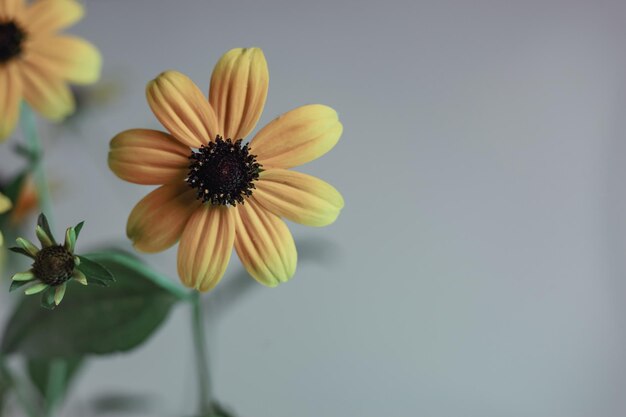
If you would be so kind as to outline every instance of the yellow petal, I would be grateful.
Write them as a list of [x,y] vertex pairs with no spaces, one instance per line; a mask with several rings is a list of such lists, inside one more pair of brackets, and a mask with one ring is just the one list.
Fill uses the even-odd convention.
[[178,251],[178,272],[182,282],[188,287],[203,291],[209,291],[219,282],[227,267],[232,251],[235,233],[234,218],[234,209],[223,206],[202,205],[191,217],[182,235]]
[[71,25],[81,19],[84,13],[83,6],[78,2],[74,0],[38,0],[25,10],[23,21],[29,31],[35,35],[45,34],[58,31]]
[[24,11],[24,4],[23,0],[2,0],[0,3],[0,19],[5,20],[11,20],[22,15]]
[[161,186],[144,197],[132,210],[127,223],[127,235],[133,242],[134,247],[139,251],[151,253],[162,251],[173,245],[178,241],[189,218],[199,204],[195,198],[195,191],[182,183]]
[[266,60],[261,49],[257,48],[239,48],[231,50],[222,56],[214,68],[211,80],[209,100],[218,117],[222,134],[225,138],[238,139],[246,137],[255,127],[263,110],[266,99],[269,82],[269,74]]
[[190,148],[182,144],[169,134],[155,130],[143,129],[132,129],[120,133],[111,140],[108,159],[109,167],[121,179],[139,184],[154,185],[180,182],[186,176],[189,164]]
[[59,121],[74,112],[75,104],[74,98],[65,81],[39,65],[23,61],[21,67],[24,93],[24,97],[31,106],[45,117],[54,121]]
[[273,169],[262,172],[260,178],[256,184],[255,196],[261,205],[278,216],[283,217],[298,223],[310,226],[327,226],[335,221],[344,205],[344,201],[340,193],[332,186],[324,181],[312,176],[292,171],[280,169]]
[[18,66],[14,63],[10,62],[4,65],[0,65],[0,142],[7,138],[13,131],[19,118],[19,109],[22,93],[22,81],[18,71]]
[[246,200],[245,204],[237,206],[235,248],[240,259],[247,271],[258,281],[267,286],[273,287],[290,279],[295,272],[297,261],[296,247],[291,234],[285,223],[278,217],[260,206],[253,196]]
[[7,197],[4,195],[0,193],[0,214],[5,212],[11,209],[12,205],[11,200]]
[[185,75],[176,71],[168,71],[161,74],[155,79],[148,83],[146,90],[147,100],[153,112],[159,121],[181,142],[191,147],[198,148],[202,145],[205,145],[218,134],[217,123],[215,113],[202,93],[194,83]]
[[34,40],[28,44],[27,53],[24,58],[28,62],[53,74],[57,77],[64,79],[76,84],[88,84],[93,83],[99,79],[102,61],[100,53],[92,44],[78,37],[66,36],[53,36],[53,37]]
[[251,152],[257,156],[257,160],[266,167],[288,168],[300,165],[318,158],[333,148],[340,138],[343,128],[338,119],[337,113],[331,108],[323,105],[307,105],[295,109],[284,114],[275,119],[258,132],[250,144]]

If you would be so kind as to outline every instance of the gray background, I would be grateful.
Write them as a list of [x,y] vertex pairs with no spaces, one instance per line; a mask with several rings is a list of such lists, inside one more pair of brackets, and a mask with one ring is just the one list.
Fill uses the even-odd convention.
[[[118,94],[100,107],[95,106],[68,128],[41,125],[48,149],[47,170],[58,184],[56,215],[59,226],[88,220],[80,243],[84,249],[101,242],[122,242],[129,209],[150,189],[116,180],[105,165],[109,138],[131,127],[158,127],[143,97],[146,82],[165,69],[180,69],[206,91],[214,62],[231,47],[260,46],[268,57],[271,78],[269,97],[259,127],[283,112],[306,103],[325,103],[338,110],[346,131],[334,151],[300,169],[332,182],[343,194],[347,204],[337,223],[323,230],[292,226],[301,259],[294,280],[275,289],[262,288],[247,277],[236,257],[210,303],[212,360],[217,396],[244,416],[265,417],[491,416],[522,417],[625,416],[626,349],[624,264],[626,195],[624,191],[625,7],[620,2],[547,0],[517,1],[234,1],[88,0],[88,17],[71,31],[97,43],[104,56],[103,86],[121,82]],[[193,412],[196,397],[187,308],[181,305],[148,344],[133,353],[94,360],[79,379],[66,407],[66,415],[89,415],[86,406],[93,395],[105,392],[149,393],[157,410],[149,415],[179,416]],[[174,249],[146,259],[176,280]],[[0,158],[4,170],[17,165],[4,144]]]

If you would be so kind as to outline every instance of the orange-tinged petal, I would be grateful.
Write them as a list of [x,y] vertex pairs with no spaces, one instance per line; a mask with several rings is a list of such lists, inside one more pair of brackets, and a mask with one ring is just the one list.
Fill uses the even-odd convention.
[[331,108],[327,106],[317,104],[303,106],[290,111],[275,119],[258,132],[250,144],[251,152],[257,155],[257,160],[266,167],[288,168],[300,165],[318,158],[326,153],[336,145],[344,129],[339,121],[337,113]]
[[7,20],[11,20],[14,18],[19,17],[24,11],[24,4],[23,0],[2,0],[0,3],[0,19]]
[[22,82],[18,70],[18,66],[12,62],[0,67],[0,142],[7,138],[13,131],[19,118],[19,109],[22,93]]
[[168,71],[161,74],[155,79],[148,83],[146,90],[147,100],[153,112],[159,121],[179,140],[189,146],[195,148],[205,145],[218,134],[217,123],[215,113],[202,93],[194,83],[185,75],[176,71]]
[[234,209],[224,206],[203,205],[201,208],[197,209],[188,222],[182,236],[178,251],[178,272],[182,282],[188,287],[203,291],[209,291],[219,282],[225,271],[231,255],[235,238]]
[[164,250],[176,243],[180,237],[189,218],[199,204],[195,198],[195,191],[188,187],[184,184],[172,184],[161,186],[144,197],[133,209],[129,217],[127,225],[127,235],[133,242],[134,247],[139,251],[152,253]]
[[267,286],[273,287],[288,280],[294,275],[297,262],[297,253],[294,241],[290,232],[285,223],[277,216],[263,208],[253,197],[249,197],[244,204],[237,207],[235,248],[240,259],[247,271],[259,282]]
[[277,215],[301,224],[312,226],[327,226],[335,221],[344,205],[344,201],[340,193],[331,185],[315,177],[297,172],[281,169],[273,169],[262,172],[256,186],[254,195],[262,206]]
[[77,84],[88,84],[93,83],[99,79],[102,60],[99,51],[90,43],[78,37],[66,36],[53,36],[53,37],[35,40],[29,43],[25,60],[39,67],[51,72],[58,77],[62,78]]
[[51,73],[41,66],[23,61],[21,64],[21,69],[23,85],[23,94],[25,99],[31,106],[45,117],[54,121],[58,121],[73,113],[75,106],[74,98],[65,81],[59,77]]
[[29,32],[36,36],[58,31],[73,24],[82,18],[84,14],[84,8],[78,1],[72,0],[37,0],[25,10],[23,21]]
[[131,129],[120,133],[111,140],[108,161],[110,169],[120,178],[133,183],[148,185],[153,185],[182,182],[187,173],[189,162],[190,148],[182,144],[169,134],[155,130],[143,129]]
[[223,136],[234,140],[246,137],[255,127],[263,110],[266,99],[269,82],[269,74],[266,60],[261,49],[257,48],[239,48],[231,50],[222,56],[214,68],[210,85],[209,100],[218,117],[220,129]]

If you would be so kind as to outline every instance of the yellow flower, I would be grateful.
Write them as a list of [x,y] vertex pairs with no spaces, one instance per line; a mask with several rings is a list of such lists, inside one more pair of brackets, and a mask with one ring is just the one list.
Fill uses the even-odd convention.
[[241,141],[253,130],[263,109],[268,89],[269,77],[266,60],[260,48],[232,49],[219,60],[212,75],[208,100],[188,77],[176,71],[165,71],[147,85],[147,100],[156,117],[170,133],[144,129],[127,130],[112,138],[108,165],[121,179],[144,185],[162,185],[139,202],[131,212],[127,226],[127,234],[138,251],[160,252],[180,241],[178,252],[178,274],[186,286],[202,291],[209,291],[219,282],[228,264],[233,246],[246,269],[257,281],[268,286],[275,286],[293,277],[297,261],[296,247],[290,232],[281,217],[309,226],[324,226],[334,222],[344,204],[342,196],[335,188],[320,179],[287,169],[316,159],[334,147],[343,132],[336,111],[324,105],[306,105],[281,115],[259,131],[247,145]]
[[83,16],[83,8],[76,0],[38,0],[26,6],[23,0],[0,0],[0,140],[5,139],[13,130],[19,118],[19,109],[22,98],[45,117],[55,121],[63,119],[74,111],[75,103],[67,83],[84,84],[93,83],[100,77],[101,58],[97,49],[85,40],[76,37],[56,34],[58,31],[72,25]]
[[[12,204],[9,198],[4,195],[0,193],[0,214],[4,213],[11,209],[12,205]],[[2,247],[4,243],[3,238],[1,231],[0,230],[0,248]]]

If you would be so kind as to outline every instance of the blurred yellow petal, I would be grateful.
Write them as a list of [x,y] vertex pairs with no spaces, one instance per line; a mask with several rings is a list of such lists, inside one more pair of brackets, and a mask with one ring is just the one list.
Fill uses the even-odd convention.
[[43,67],[35,64],[23,61],[21,65],[21,69],[23,84],[23,93],[26,100],[33,108],[45,117],[54,121],[59,121],[74,112],[75,107],[75,102],[72,94],[65,81],[61,78],[52,74]]
[[195,197],[195,191],[182,183],[162,186],[147,195],[134,207],[129,217],[127,225],[127,235],[132,241],[134,246],[138,251],[152,253],[164,250],[175,244],[179,239],[191,214],[199,205]]
[[25,10],[23,19],[22,19],[28,30],[36,35],[49,33],[58,31],[71,25],[81,19],[84,13],[83,7],[78,1],[72,0],[37,0]]
[[7,138],[13,131],[19,118],[19,110],[22,92],[22,81],[18,71],[19,69],[15,63],[10,62],[4,65],[0,65],[0,142]]
[[275,119],[258,132],[250,144],[251,152],[257,156],[257,160],[265,167],[288,168],[300,165],[318,158],[333,148],[340,138],[343,128],[338,119],[337,113],[330,107],[322,105],[307,105],[295,109],[284,114]]
[[190,148],[182,144],[169,134],[155,130],[143,129],[131,129],[117,135],[111,140],[108,161],[110,169],[119,177],[127,181],[139,184],[152,185],[165,184],[183,180],[187,173],[189,162]]
[[230,138],[234,140],[246,137],[255,127],[263,110],[267,95],[269,80],[269,74],[266,60],[261,49],[257,48],[238,48],[231,50],[222,56],[213,70],[210,87],[209,100],[218,117],[221,134],[226,138]]
[[260,178],[256,183],[256,188],[254,195],[261,205],[274,214],[304,225],[317,227],[329,225],[335,221],[344,205],[344,201],[340,193],[331,185],[322,180],[312,176],[292,171],[280,169],[272,169],[261,173]]
[[190,147],[197,148],[213,140],[218,133],[216,115],[207,100],[195,84],[185,75],[176,71],[168,71],[161,74],[155,79],[148,83],[146,90],[147,100],[153,112],[159,121],[179,140]]
[[226,269],[232,252],[235,232],[233,209],[225,206],[217,206],[203,205],[191,217],[182,235],[178,251],[178,273],[184,285],[204,292],[212,289],[221,279]]
[[90,43],[78,37],[66,36],[55,36],[53,37],[36,40],[28,44],[28,52],[23,59],[28,62],[40,68],[44,68],[56,76],[76,84],[88,84],[93,83],[99,79],[102,61],[100,53],[97,48]]
[[0,193],[0,214],[5,212],[11,209],[12,205],[11,200],[6,196]]
[[24,12],[24,4],[23,0],[0,0],[0,19],[7,20],[12,20],[13,18],[20,17]]
[[295,272],[297,261],[296,247],[291,234],[285,223],[278,217],[261,207],[254,197],[249,197],[244,204],[237,206],[235,248],[242,263],[248,272],[259,282],[267,286],[273,287],[290,279]]

